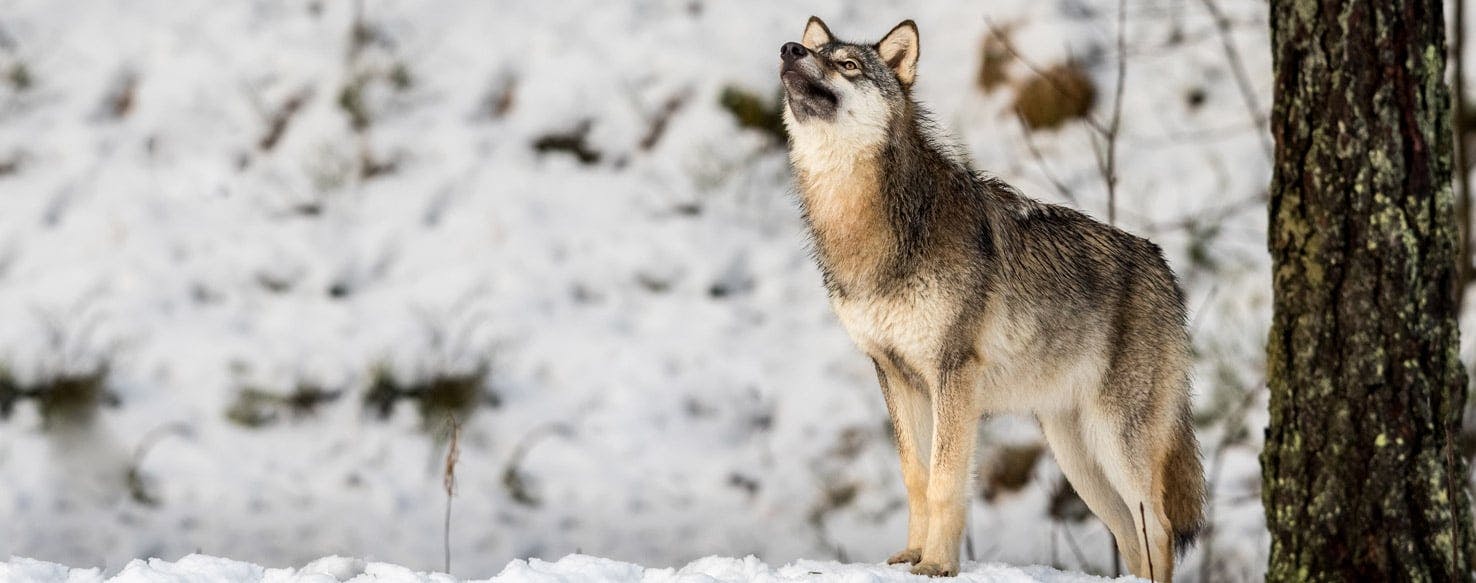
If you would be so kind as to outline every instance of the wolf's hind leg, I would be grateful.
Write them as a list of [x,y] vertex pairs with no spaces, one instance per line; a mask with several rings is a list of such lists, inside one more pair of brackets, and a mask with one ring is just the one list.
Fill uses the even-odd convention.
[[[1125,504],[1131,516],[1133,531],[1127,534],[1138,542],[1136,560],[1129,559],[1129,566],[1134,575],[1159,581],[1172,581],[1174,562],[1171,527],[1163,505],[1163,484],[1159,483],[1155,467],[1164,456],[1156,445],[1164,442],[1156,437],[1156,428],[1150,425],[1128,428],[1125,416],[1102,411],[1100,403],[1081,407],[1083,436],[1095,453],[1105,476]],[[1124,534],[1114,532],[1120,541]]]
[[932,414],[930,400],[926,386],[916,386],[921,380],[910,374],[905,374],[890,363],[885,364],[873,359],[890,416],[907,494],[908,518],[908,531],[905,548],[888,559],[888,564],[905,563],[916,563],[920,560],[928,529],[927,498],[929,460],[932,432]]
[[1130,571],[1136,572],[1141,538],[1134,530],[1135,522],[1127,506],[1119,496],[1082,438],[1079,414],[1073,411],[1038,415],[1038,419],[1047,442],[1057,462],[1068,481],[1089,509],[1104,522],[1115,539],[1119,553],[1127,562]]

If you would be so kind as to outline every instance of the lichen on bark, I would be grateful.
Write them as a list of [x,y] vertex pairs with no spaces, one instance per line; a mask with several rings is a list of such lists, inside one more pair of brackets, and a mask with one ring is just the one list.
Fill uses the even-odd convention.
[[1263,500],[1272,541],[1267,580],[1466,580],[1472,571],[1472,526],[1464,460],[1454,448],[1465,400],[1466,376],[1458,357],[1455,297],[1457,233],[1451,184],[1450,97],[1444,83],[1444,24],[1439,0],[1271,0],[1275,96],[1271,124],[1276,143],[1268,241],[1273,260],[1274,316],[1268,342],[1270,418],[1263,455]]

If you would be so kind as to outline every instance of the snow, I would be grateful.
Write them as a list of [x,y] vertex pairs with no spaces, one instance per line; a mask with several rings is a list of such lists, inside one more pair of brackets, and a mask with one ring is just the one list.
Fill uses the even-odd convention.
[[[537,559],[512,561],[498,574],[482,581],[493,583],[776,583],[796,581],[815,583],[881,583],[931,580],[907,573],[905,567],[803,560],[775,568],[750,555],[744,558],[705,557],[678,568],[647,568],[634,564],[585,555],[572,554],[552,562]],[[443,573],[418,572],[398,565],[333,556],[316,560],[299,569],[268,568],[248,563],[203,555],[190,555],[173,562],[156,559],[131,561],[115,576],[105,577],[96,569],[69,569],[61,565],[26,559],[16,559],[0,564],[0,580],[9,583],[230,583],[328,583],[346,581],[357,583],[453,583],[459,580]],[[1108,580],[1036,566],[1020,568],[996,564],[966,564],[956,581],[976,583],[1021,583],[1025,582],[1078,583]]]
[[[349,58],[354,1],[0,0],[0,73],[23,65],[33,81],[24,91],[0,80],[0,163],[19,161],[0,184],[0,370],[25,384],[103,369],[117,402],[80,427],[47,428],[33,399],[0,422],[0,553],[98,569],[90,572],[16,560],[9,572],[82,577],[217,567],[217,560],[135,561],[203,552],[249,562],[221,568],[269,576],[247,563],[302,565],[327,554],[365,557],[427,572],[441,563],[445,440],[404,400],[383,420],[363,404],[379,372],[403,384],[488,367],[485,389],[499,400],[465,417],[450,542],[457,573],[577,573],[582,558],[538,562],[578,551],[655,566],[684,565],[707,555],[753,555],[784,567],[753,572],[783,579],[813,565],[852,581],[892,571],[794,560],[878,561],[899,550],[905,528],[904,492],[871,368],[835,322],[806,249],[783,151],[717,106],[725,86],[774,96],[776,51],[818,13],[840,37],[876,38],[905,17],[917,20],[923,41],[917,94],[983,167],[1039,198],[1107,215],[1092,133],[1080,123],[1033,136],[1045,164],[1032,156],[1011,110],[1011,89],[985,94],[973,85],[987,21],[1009,27],[1018,50],[1041,65],[1077,59],[1099,86],[1098,117],[1110,110],[1115,1],[866,2],[814,1],[472,2],[362,1],[370,42]],[[1258,129],[1249,120],[1210,19],[1196,3],[1130,2],[1129,68],[1120,152],[1119,224],[1161,243],[1188,291],[1199,361],[1196,391],[1207,458],[1228,429],[1214,415],[1259,385],[1270,300],[1264,212],[1254,205],[1198,230],[1170,226],[1258,197],[1271,172]],[[1050,517],[1059,472],[1046,455],[1022,489],[971,503],[969,533],[979,559],[1109,573],[1110,536],[1097,520]],[[1258,580],[1268,547],[1259,502],[1258,429],[1226,447],[1214,494],[1216,580]],[[1270,101],[1264,2],[1222,0],[1263,109]],[[338,396],[308,411],[247,428],[226,415],[248,390],[284,397],[309,385]],[[534,141],[587,123],[599,164],[534,151]],[[983,449],[1040,441],[1030,421],[1006,416],[986,422]],[[361,134],[341,106],[345,89],[365,79],[360,98],[373,123]],[[270,150],[261,147],[275,115],[295,98],[302,104]],[[649,150],[641,145],[656,114],[673,98],[682,103]],[[720,580],[751,565],[723,558],[697,570]],[[1204,544],[1180,564],[1185,580],[1199,580]],[[364,154],[395,169],[366,179],[359,165]],[[980,565],[980,578],[1042,574]],[[1245,426],[1264,424],[1264,401],[1255,397]],[[501,94],[512,95],[506,116],[488,114]],[[1070,188],[1075,204],[1053,187],[1046,170]],[[127,115],[110,115],[131,83]],[[1204,105],[1187,106],[1186,93],[1204,90]]]

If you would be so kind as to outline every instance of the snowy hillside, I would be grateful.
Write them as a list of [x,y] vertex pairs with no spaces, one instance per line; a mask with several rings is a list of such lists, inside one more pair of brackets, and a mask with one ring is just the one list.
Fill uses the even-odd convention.
[[[485,580],[491,583],[669,583],[682,582],[727,583],[804,581],[814,583],[879,583],[929,580],[925,577],[911,575],[902,567],[847,564],[822,561],[799,561],[776,569],[751,556],[743,559],[707,557],[678,568],[646,568],[638,565],[583,555],[570,555],[551,563],[536,559],[511,561],[498,575]],[[106,577],[95,569],[71,569],[55,564],[23,559],[0,564],[0,580],[9,583],[139,583],[193,581],[220,583],[264,583],[352,581],[356,583],[452,583],[458,580],[441,573],[419,572],[397,565],[337,557],[320,558],[299,569],[272,568],[202,555],[189,555],[175,562],[133,560],[115,576]],[[974,583],[1084,583],[1106,579],[1063,572],[1044,567],[1011,567],[995,564],[967,564],[957,580]]]
[[[420,2],[414,0],[0,0],[0,553],[100,570],[74,580],[187,568],[272,580],[291,574],[194,556],[176,563],[129,563],[196,552],[273,565],[302,565],[329,554],[370,558],[425,571],[441,567],[447,414],[463,421],[449,539],[456,576],[564,572],[570,581],[589,565],[630,579],[781,579],[834,568],[834,579],[890,581],[894,569],[797,562],[774,570],[752,560],[704,559],[677,572],[578,558],[540,562],[578,552],[654,566],[679,565],[706,556],[754,556],[781,566],[797,559],[878,562],[899,549],[906,526],[902,481],[870,363],[852,347],[828,307],[806,250],[781,142],[762,128],[774,103],[778,47],[820,14],[840,37],[875,38],[906,17],[917,20],[923,40],[918,93],[978,164],[1042,199],[1107,217],[1105,189],[1096,162],[1097,137],[1085,121],[1027,132],[1013,112],[1037,69],[1070,65],[1095,87],[1091,116],[1111,110],[1116,1],[993,0],[989,2]],[[1129,2],[1128,69],[1118,163],[1118,223],[1163,245],[1190,295],[1198,373],[1199,432],[1213,480],[1213,530],[1178,571],[1189,581],[1257,579],[1266,549],[1256,466],[1264,326],[1270,319],[1263,211],[1258,206],[1270,172],[1259,116],[1269,105],[1264,5],[1259,0],[1224,0],[1230,34],[1259,111],[1248,110],[1214,23],[1198,2]],[[1030,420],[989,420],[970,551],[980,560],[1112,573],[1107,530],[1068,495]],[[1048,576],[1042,569],[975,568],[980,582]],[[403,572],[377,563],[342,562],[393,582]],[[53,567],[18,561],[5,568],[45,578]],[[992,25],[1010,49],[988,48]]]

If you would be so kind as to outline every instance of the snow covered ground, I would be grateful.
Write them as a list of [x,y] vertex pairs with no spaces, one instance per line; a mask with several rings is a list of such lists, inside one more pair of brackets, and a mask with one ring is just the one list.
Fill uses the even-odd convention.
[[[752,556],[743,558],[705,557],[678,568],[646,568],[634,564],[583,555],[568,555],[552,563],[537,559],[512,561],[497,575],[485,580],[494,583],[775,583],[794,581],[821,583],[879,583],[930,580],[925,577],[910,575],[904,567],[801,560],[775,569]],[[22,559],[0,564],[0,580],[9,583],[183,583],[187,582],[216,583],[328,583],[347,580],[356,583],[452,583],[458,580],[445,574],[419,572],[397,565],[331,556],[316,560],[299,569],[272,568],[204,555],[189,555],[175,562],[157,560],[133,560],[114,576],[106,577],[96,569],[70,569],[58,564]],[[1078,583],[1108,580],[1103,578],[1063,572],[1045,567],[1013,567],[996,564],[968,564],[957,580],[978,583],[1021,583],[1025,582]]]
[[[220,569],[261,579],[291,575],[197,556],[173,564],[130,561],[200,552],[244,561],[300,566],[326,554],[435,570],[442,559],[444,432],[421,415],[428,388],[467,388],[449,545],[460,577],[563,572],[576,579],[585,567],[656,580],[699,574],[779,580],[817,569],[844,580],[881,580],[893,570],[804,561],[774,570],[752,561],[704,559],[680,571],[569,557],[551,565],[534,560],[581,552],[649,565],[681,565],[707,555],[759,557],[772,565],[807,558],[875,562],[899,549],[905,526],[903,489],[872,372],[830,315],[791,197],[783,148],[721,106],[725,92],[777,95],[776,51],[818,13],[840,37],[876,38],[905,17],[918,21],[923,40],[918,94],[974,156],[976,163],[1046,200],[1107,216],[1092,130],[1078,121],[1027,138],[1012,112],[1016,88],[1036,67],[1078,62],[1098,88],[1094,116],[1106,118],[1115,75],[1115,0],[472,2],[411,0],[0,0],[0,414],[6,383],[26,390],[0,420],[0,552],[101,571],[72,571],[81,580],[175,569]],[[1270,175],[1264,133],[1254,120],[1269,107],[1269,56],[1260,0],[1222,0],[1253,93],[1259,101],[1252,116],[1240,92],[1213,22],[1198,2],[1129,1],[1128,79],[1120,140],[1118,223],[1162,244],[1188,290],[1199,367],[1196,388],[1216,528],[1180,568],[1183,579],[1252,580],[1260,575],[1266,549],[1256,465],[1264,327],[1269,319],[1265,215],[1258,202]],[[1027,460],[973,503],[970,536],[975,557],[1109,574],[1110,540],[1102,525],[1058,497],[1061,479],[1028,419],[989,420],[981,475]],[[1004,67],[1007,83],[986,92],[976,83],[984,40],[993,22],[1028,60]],[[93,414],[67,415],[61,388],[102,387],[104,405]],[[1045,571],[977,567],[978,581],[1044,576]],[[378,563],[336,562],[395,581],[402,571]],[[15,560],[14,574],[66,572]]]

